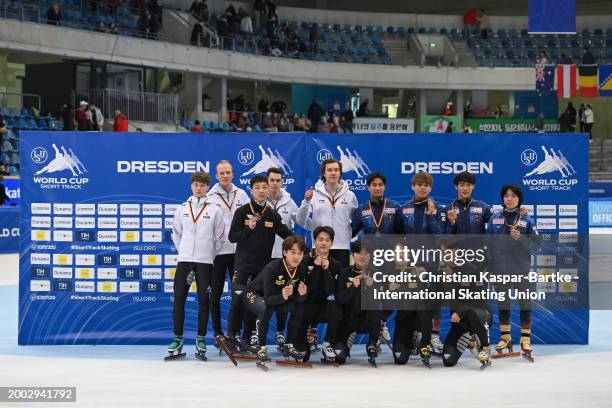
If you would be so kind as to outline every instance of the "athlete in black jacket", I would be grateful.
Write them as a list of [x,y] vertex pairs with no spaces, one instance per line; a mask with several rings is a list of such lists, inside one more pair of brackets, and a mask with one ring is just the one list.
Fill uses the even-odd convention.
[[[247,282],[260,272],[270,261],[276,234],[284,238],[292,235],[292,231],[283,224],[281,218],[277,212],[266,206],[265,202],[268,192],[267,178],[263,176],[254,176],[250,181],[251,190],[253,198],[249,203],[237,209],[234,215],[228,236],[229,241],[236,244],[235,269],[232,281],[232,302],[228,322],[228,336],[239,336],[243,311],[241,294],[246,288]],[[245,320],[244,335],[250,335],[254,327],[254,316],[247,316]]]
[[250,348],[262,362],[267,360],[267,334],[270,320],[273,313],[291,313],[288,326],[288,341],[285,345],[286,351],[298,360],[303,360],[303,354],[297,351],[293,346],[301,336],[300,331],[304,310],[304,302],[308,294],[307,279],[308,268],[301,262],[307,249],[302,237],[293,235],[285,239],[282,246],[283,252],[283,259],[270,261],[263,269],[249,284],[243,295],[243,300],[248,311],[256,315],[256,331],[258,339],[258,344],[251,344]]

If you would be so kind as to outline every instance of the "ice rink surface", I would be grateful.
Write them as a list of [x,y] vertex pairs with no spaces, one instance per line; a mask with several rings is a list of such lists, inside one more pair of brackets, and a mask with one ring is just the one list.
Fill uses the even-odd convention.
[[[294,407],[406,407],[410,406],[461,407],[612,407],[612,311],[591,311],[590,344],[586,346],[566,345],[534,346],[536,362],[532,364],[520,358],[494,360],[492,366],[481,372],[479,363],[467,351],[455,368],[445,368],[439,359],[432,359],[432,370],[425,369],[418,360],[412,360],[405,366],[395,366],[388,348],[383,348],[377,369],[368,366],[363,347],[355,347],[347,364],[339,368],[317,364],[311,369],[275,366],[272,362],[269,372],[264,372],[250,362],[241,362],[237,368],[211,346],[208,351],[209,362],[201,362],[193,357],[195,345],[186,345],[187,359],[169,362],[162,359],[166,354],[164,347],[152,346],[17,346],[18,255],[0,255],[0,386],[77,386],[77,407],[209,407],[213,408]],[[0,403],[2,407],[35,406],[75,406],[75,404],[41,403],[24,404]],[[269,349],[272,359],[279,357],[272,345]],[[601,294],[609,293],[609,286],[604,290],[597,288]],[[313,361],[319,361],[319,354],[314,354]]]

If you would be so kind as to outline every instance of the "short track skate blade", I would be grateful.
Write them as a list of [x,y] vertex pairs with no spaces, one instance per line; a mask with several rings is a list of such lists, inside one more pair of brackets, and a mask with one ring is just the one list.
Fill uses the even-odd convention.
[[256,366],[263,370],[267,372],[269,369],[263,362],[259,361],[257,361],[256,364]]
[[208,361],[207,357],[203,354],[195,352],[195,357],[199,360],[204,362]]
[[489,367],[491,366],[491,362],[489,361],[485,363],[481,363],[481,365],[480,370],[484,370]]
[[504,352],[496,354],[490,356],[495,359],[501,358],[505,358],[518,357],[522,354],[519,352],[511,352],[503,353]]
[[230,360],[236,367],[238,364],[232,353],[227,345],[224,340],[219,340],[218,344],[220,348],[223,352]]
[[426,369],[430,369],[432,368],[430,362],[428,361],[424,361],[422,360],[423,367],[428,368]]
[[307,368],[313,368],[312,363],[308,362],[302,362],[286,360],[277,360],[276,363],[278,365],[285,366],[289,366]]
[[165,358],[164,356],[164,361],[170,361],[184,358],[186,357],[186,353],[183,352],[175,354],[166,356]]
[[523,359],[532,363],[536,362],[535,361],[534,357],[531,354],[523,353],[522,354]]
[[377,364],[375,360],[369,359],[368,358],[368,362],[373,368],[377,368]]
[[335,367],[339,367],[340,366],[336,361],[326,360],[328,359],[321,358],[321,363],[324,365],[330,365]]

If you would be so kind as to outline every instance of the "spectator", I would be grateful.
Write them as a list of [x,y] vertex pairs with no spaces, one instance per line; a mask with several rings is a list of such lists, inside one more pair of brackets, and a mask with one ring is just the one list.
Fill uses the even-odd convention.
[[311,132],[315,132],[321,122],[321,118],[323,117],[323,111],[316,101],[313,100],[308,110],[307,116],[311,123]]
[[108,28],[108,33],[115,34],[119,34],[119,29],[117,25],[113,22],[112,22]]
[[259,101],[258,106],[258,110],[260,113],[264,113],[270,110],[270,106],[268,100],[264,98],[263,98]]
[[568,130],[570,132],[575,132],[576,118],[577,113],[576,110],[571,101],[567,105],[566,109],[568,113],[568,125],[569,123]]
[[563,112],[558,119],[560,124],[560,132],[563,133],[567,133],[569,130],[569,115],[567,109],[563,111]]
[[312,24],[309,30],[309,40],[311,44],[312,42],[313,48],[313,52],[316,54],[318,50],[319,36],[318,30],[316,24]]
[[274,44],[270,49],[270,55],[277,58],[282,56],[282,51]]
[[280,120],[280,124],[279,131],[284,132],[290,132],[294,131],[294,125],[287,113],[283,113]]
[[445,116],[452,116],[453,114],[453,102],[449,101],[448,101],[445,106],[442,113],[444,117]]
[[579,129],[580,133],[586,132],[585,131],[585,123],[586,119],[585,114],[585,105],[586,104],[582,103],[579,108],[578,112],[579,124]]
[[251,16],[250,16],[243,11],[241,15],[240,28],[241,33],[244,34],[252,34],[253,32],[253,26]]
[[191,44],[195,46],[202,46],[204,43],[204,31],[203,24],[200,22],[196,22],[193,27],[190,40]]
[[344,133],[353,133],[353,121],[354,117],[353,112],[350,108],[350,104],[347,102],[345,105],[345,111],[341,114],[340,119],[340,126]]
[[7,195],[5,186],[3,185],[4,178],[1,174],[0,176],[0,207],[2,207],[7,203],[5,202],[10,201],[10,197]]
[[328,117],[325,127],[325,133],[338,133],[338,128],[334,121],[333,117]]
[[592,109],[591,105],[587,104],[585,107],[585,132],[589,132],[589,140],[591,143],[593,139],[592,134],[592,128],[594,124],[594,113]]
[[105,33],[107,31],[105,26],[103,22],[101,20],[100,23],[99,21],[94,29],[95,32],[100,32]]
[[359,106],[359,108],[355,115],[358,117],[366,117],[369,115],[368,108],[368,103],[369,101],[367,97]]
[[276,15],[272,15],[268,17],[267,24],[267,32],[268,38],[272,39],[276,39],[277,37],[277,17]]
[[451,121],[449,121],[445,131],[445,133],[453,133],[454,131],[454,123]]
[[96,131],[103,131],[104,117],[101,111],[94,104],[90,104],[89,107],[89,111],[91,114],[91,130]]
[[219,36],[222,37],[226,37],[230,35],[231,33],[230,24],[229,26],[228,20],[225,16],[221,16],[217,24],[217,31]]
[[48,9],[47,14],[47,24],[52,25],[60,25],[61,17],[59,6],[56,2]]
[[293,32],[289,37],[288,44],[288,49],[291,54],[295,54],[299,51],[300,47],[300,39],[297,33]]
[[504,116],[504,112],[501,106],[502,105],[497,105],[497,106],[494,112],[494,117],[498,119],[503,118]]
[[205,1],[199,0],[194,0],[189,9],[193,17],[199,22],[203,22],[207,23],[209,18],[208,14],[208,7]]
[[467,102],[466,103],[464,109],[464,118],[470,118],[472,117],[472,113],[471,102],[469,101]]
[[544,125],[545,126],[544,120],[544,116],[541,112],[537,117],[535,121],[534,128],[535,131],[539,133],[544,133],[545,131]]
[[279,99],[277,99],[272,103],[271,107],[271,111],[277,113],[281,114],[284,113],[287,107],[287,104],[283,101]]
[[559,63],[563,65],[571,65],[573,62],[571,56],[563,53],[561,56]]
[[87,116],[87,109],[88,103],[85,101],[81,101],[75,113],[75,118],[78,125],[78,131],[86,131],[90,130],[90,121]]
[[480,14],[477,18],[478,23],[479,21],[479,29],[481,34],[481,38],[484,39],[488,39],[489,35],[490,26],[488,17],[486,14],[484,9],[480,9]]
[[60,117],[63,123],[63,131],[74,131],[75,127],[74,122],[75,115],[71,104],[64,104],[60,110]]
[[464,133],[473,133],[473,131],[470,126],[466,123],[464,123],[462,131]]
[[262,119],[262,129],[267,132],[277,132],[278,130],[274,125],[272,118],[272,113],[268,110]]
[[478,27],[479,23],[477,17],[477,13],[476,9],[470,9],[464,14],[463,18],[464,26],[466,30],[471,30]]
[[201,123],[199,120],[195,120],[193,125],[191,129],[191,132],[195,132],[198,133],[202,132]]
[[590,50],[588,46],[584,46],[583,48],[582,63],[584,65],[591,65],[596,64],[596,60],[594,55],[593,54]]
[[265,4],[266,12],[268,17],[272,16],[276,16],[277,12],[277,7],[276,3],[272,0],[265,0]]
[[120,0],[110,0],[109,3],[109,11],[112,16],[115,17],[117,16],[117,11],[120,6],[121,6],[122,1]]
[[265,5],[263,0],[255,0],[253,4],[253,12],[255,28],[255,29],[258,33],[261,27],[262,18],[265,14]]
[[244,131],[247,131],[247,129],[252,127],[253,125],[252,121],[249,118],[248,113],[247,111],[243,111],[238,121],[238,128]]
[[549,60],[546,52],[544,51],[542,51],[539,55],[539,56],[536,62],[538,64],[544,65],[549,63]]
[[118,110],[116,110],[115,113],[115,119],[113,125],[113,132],[127,132],[129,129],[129,125],[128,118],[124,115]]
[[150,13],[148,9],[143,9],[139,17],[138,22],[138,28],[140,32],[142,38],[150,38],[151,34],[150,32],[151,22],[151,17]]

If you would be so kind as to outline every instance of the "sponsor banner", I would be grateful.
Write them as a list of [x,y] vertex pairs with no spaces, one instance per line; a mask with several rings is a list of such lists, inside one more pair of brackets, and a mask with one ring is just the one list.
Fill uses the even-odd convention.
[[612,227],[612,199],[589,199],[589,226],[594,227]]
[[[412,198],[410,182],[415,173],[427,170],[434,178],[433,199],[444,206],[457,197],[452,181],[456,174],[467,169],[478,177],[477,199],[499,206],[499,186],[508,183],[520,184],[525,194],[524,202],[533,217],[555,227],[544,232],[554,235],[563,224],[564,246],[579,248],[574,254],[580,282],[588,282],[587,263],[588,245],[577,245],[578,237],[587,231],[588,167],[588,140],[584,135],[466,134],[441,135],[377,133],[365,135],[259,134],[205,134],[133,134],[62,132],[25,132],[21,132],[22,167],[21,228],[19,344],[166,344],[172,329],[172,302],[177,254],[169,235],[175,208],[191,195],[189,177],[195,171],[215,172],[215,164],[222,159],[232,162],[235,186],[247,189],[251,176],[263,174],[271,167],[280,167],[285,173],[286,187],[299,205],[306,189],[319,179],[321,162],[329,157],[341,160],[344,178],[361,203],[368,199],[366,175],[377,170],[387,175],[387,197],[403,203]],[[589,312],[547,310],[534,312],[537,341],[581,343],[587,342]],[[196,333],[197,296],[194,282],[186,303],[185,333]],[[579,284],[568,298],[588,304],[588,285]],[[230,293],[224,293],[221,308],[224,317],[228,313]],[[540,258],[544,265],[552,264],[552,259]],[[71,232],[73,241],[66,241]]]
[[443,116],[421,115],[419,119],[420,127],[420,131],[423,133],[447,133],[448,128],[450,123],[452,123],[453,133],[457,133],[461,132],[462,125],[459,121],[459,118],[456,116]]
[[20,185],[20,179],[17,177],[6,176],[1,184],[4,184],[5,192],[9,199],[5,202],[5,206],[19,207],[20,203],[21,190]]
[[20,222],[19,217],[20,211],[18,207],[5,207],[0,209],[0,253],[19,253],[19,238],[20,234],[19,223]]
[[373,118],[365,117],[363,118],[355,118],[353,121],[353,127],[354,133],[415,133],[415,119],[400,119],[378,118]]
[[[522,133],[535,132],[535,119],[505,119],[485,118],[483,119],[466,119],[465,123],[472,129],[474,133]],[[545,132],[553,133],[560,132],[560,126],[558,120],[550,119],[544,119],[544,128]]]

